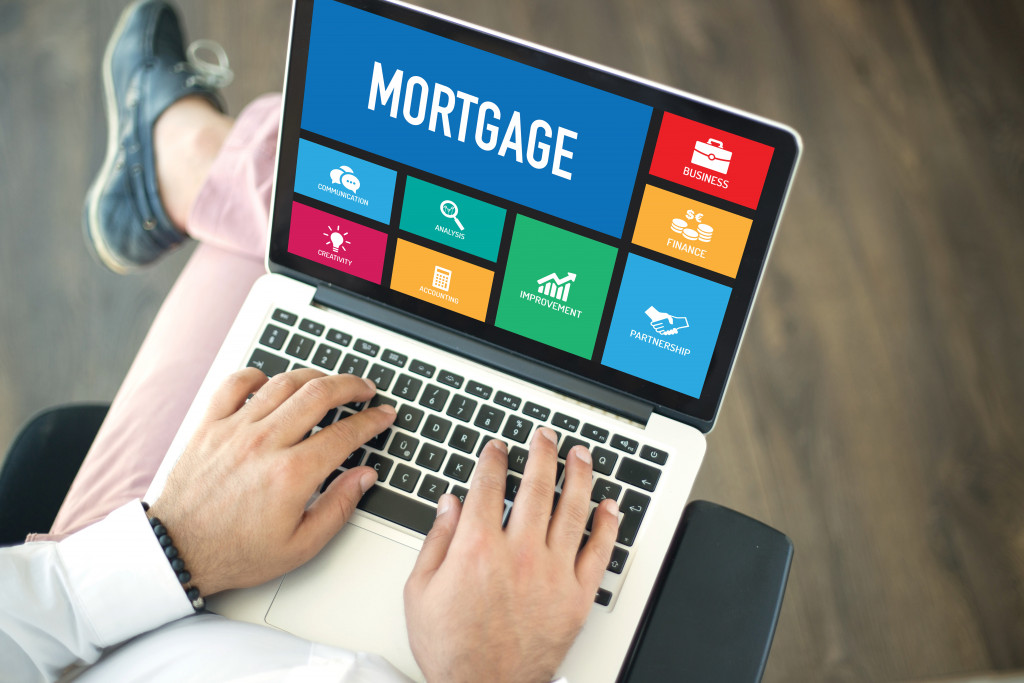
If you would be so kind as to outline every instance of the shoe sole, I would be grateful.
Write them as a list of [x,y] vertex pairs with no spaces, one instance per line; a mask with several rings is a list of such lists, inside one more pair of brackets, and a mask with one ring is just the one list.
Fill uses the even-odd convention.
[[105,50],[102,70],[106,108],[108,132],[108,143],[104,163],[86,195],[86,203],[83,214],[83,228],[86,243],[94,257],[103,265],[115,273],[124,274],[137,270],[139,266],[130,262],[126,262],[116,256],[106,243],[100,221],[98,197],[109,180],[115,164],[119,148],[120,121],[113,80],[112,67],[114,47],[120,41],[128,20],[139,6],[148,0],[138,0],[123,11]]

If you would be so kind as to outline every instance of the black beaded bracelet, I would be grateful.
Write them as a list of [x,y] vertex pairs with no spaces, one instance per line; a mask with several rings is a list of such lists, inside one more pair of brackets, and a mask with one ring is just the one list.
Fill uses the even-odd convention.
[[[168,559],[172,569],[196,612],[205,608],[205,600],[201,595],[197,586],[190,586],[191,575],[185,568],[185,564],[173,542],[166,528],[157,517],[150,517],[149,522],[165,555]],[[142,502],[143,511],[149,512],[149,503]]]

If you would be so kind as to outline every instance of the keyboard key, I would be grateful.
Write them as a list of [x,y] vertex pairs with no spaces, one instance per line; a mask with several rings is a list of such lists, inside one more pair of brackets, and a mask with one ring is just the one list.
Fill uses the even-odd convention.
[[297,320],[297,315],[277,308],[272,315],[272,318],[277,321],[289,326],[294,325]]
[[324,330],[324,325],[315,322],[308,319],[303,319],[299,325],[300,330],[314,336],[319,336],[323,334]]
[[374,357],[378,354],[380,347],[378,345],[362,339],[360,339],[355,342],[354,349],[359,352],[369,356]]
[[342,474],[342,471],[336,469],[327,477],[320,488],[319,492],[322,494],[327,488],[336,478]]
[[509,469],[520,474],[524,473],[526,462],[528,458],[528,452],[525,448],[518,446],[514,446],[509,450],[508,461]]
[[595,447],[592,452],[593,470],[601,474],[610,475],[618,458],[617,454],[607,449],[599,447]]
[[518,416],[513,415],[509,419],[502,433],[502,437],[521,443],[525,442],[533,426],[533,423]]
[[391,433],[392,430],[389,428],[377,435],[367,442],[367,445],[371,448],[379,450],[383,450]]
[[418,492],[418,496],[437,504],[440,497],[447,491],[449,484],[441,478],[429,475],[427,475],[424,480]]
[[319,428],[324,428],[332,424],[337,416],[338,410],[337,408],[332,408],[325,414],[318,424]]
[[312,362],[316,365],[330,372],[336,367],[341,357],[341,351],[331,346],[321,343],[313,357]]
[[602,606],[607,606],[611,603],[612,593],[604,588],[599,588],[596,594],[594,602]]
[[265,373],[268,377],[272,377],[277,374],[286,371],[288,367],[288,360],[269,353],[262,349],[256,347],[246,366],[258,368]]
[[511,410],[514,411],[518,410],[521,403],[521,399],[502,391],[498,391],[495,397],[494,402]]
[[575,437],[565,437],[561,442],[558,455],[559,459],[564,460],[566,459],[570,450],[577,445],[582,445],[589,448],[589,443]]
[[424,534],[428,534],[436,516],[436,508],[406,496],[384,487],[374,486],[363,495],[357,506],[360,509],[402,526]]
[[640,444],[636,441],[617,434],[612,439],[610,445],[618,450],[631,454],[635,454]]
[[549,409],[532,402],[527,402],[524,407],[523,411],[525,415],[536,419],[539,421],[546,421],[551,413]]
[[635,541],[641,523],[650,503],[650,497],[633,490],[627,490],[620,505],[620,511],[624,514],[619,525],[617,542],[627,546],[632,546]]
[[598,427],[588,423],[584,425],[582,430],[581,435],[586,438],[603,443],[607,440],[609,434],[608,430]]
[[385,362],[400,368],[404,367],[407,361],[407,357],[405,355],[389,349],[390,350],[385,350],[381,357],[381,359]]
[[378,474],[378,481],[385,481],[394,463],[391,459],[377,453],[370,453],[365,464],[376,470]]
[[457,389],[461,388],[464,381],[463,377],[447,370],[442,370],[438,375],[437,379],[440,383]]
[[480,433],[461,425],[456,427],[449,442],[449,446],[466,453],[472,453],[480,435]]
[[438,442],[444,442],[452,426],[452,422],[436,415],[429,415],[424,425],[422,432],[423,436]]
[[424,406],[439,412],[443,410],[448,398],[450,392],[448,390],[433,384],[428,384],[424,391],[419,403]]
[[351,353],[347,354],[338,370],[338,374],[351,374],[357,376],[362,377],[365,372],[369,362],[364,358]]
[[488,400],[492,393],[492,388],[478,382],[470,380],[466,387],[466,392],[484,400]]
[[617,499],[622,489],[620,485],[605,479],[598,478],[593,487],[591,500],[596,503],[599,503],[606,498]]
[[395,470],[394,474],[391,478],[391,485],[401,490],[411,493],[414,491],[420,477],[420,472],[413,468],[403,464],[399,464]]
[[351,343],[352,337],[351,335],[335,329],[330,329],[327,334],[327,340],[335,344],[346,347]]
[[667,452],[644,445],[640,452],[640,457],[651,462],[653,462],[659,465],[665,465],[667,461]]
[[452,494],[459,498],[460,502],[465,503],[465,498],[468,493],[468,489],[460,486],[455,486],[452,490]]
[[504,417],[504,411],[485,405],[481,407],[474,424],[474,425],[482,429],[485,429],[495,434],[500,426]]
[[459,481],[465,483],[469,478],[475,463],[471,460],[467,458],[453,454],[449,460],[444,470],[445,476]]
[[616,479],[645,490],[650,491],[654,490],[661,475],[661,471],[651,466],[636,460],[626,458],[623,460],[616,474]]
[[397,401],[394,399],[378,393],[370,400],[370,407],[378,407],[385,404],[393,407],[397,407]]
[[563,429],[569,432],[575,432],[578,428],[580,424],[579,420],[558,412],[557,411],[552,419],[552,424],[556,427]]
[[417,360],[413,360],[410,365],[409,371],[427,378],[432,378],[435,371],[435,367],[422,361]]
[[261,337],[259,343],[275,350],[280,350],[283,346],[288,333],[284,329],[274,325],[268,324]]
[[365,454],[365,450],[361,448],[351,453],[343,462],[341,466],[350,469],[359,466]]
[[447,454],[446,450],[432,444],[424,443],[416,460],[416,464],[436,472],[439,471],[442,464]]
[[407,461],[411,460],[420,442],[415,438],[409,435],[401,433],[397,433],[388,450],[388,453]]
[[380,364],[374,364],[366,377],[373,381],[379,391],[388,391],[394,378],[396,371]]
[[628,551],[625,549],[618,546],[615,546],[609,563],[606,570],[618,574],[622,573],[625,564],[628,557]]
[[308,358],[314,347],[314,341],[307,337],[298,334],[294,334],[289,342],[285,352],[289,355],[304,361]]
[[469,397],[460,394],[456,394],[452,399],[449,408],[446,413],[448,415],[467,423],[471,418],[477,406],[477,402]]
[[401,374],[396,382],[392,393],[399,397],[409,401],[414,401],[416,398],[422,385],[422,381],[406,374]]
[[409,405],[403,405],[397,411],[396,419],[394,423],[396,427],[413,432],[417,431],[424,415],[423,411]]
[[505,499],[509,501],[514,501],[522,481],[521,478],[513,474],[508,474],[506,480],[505,495]]

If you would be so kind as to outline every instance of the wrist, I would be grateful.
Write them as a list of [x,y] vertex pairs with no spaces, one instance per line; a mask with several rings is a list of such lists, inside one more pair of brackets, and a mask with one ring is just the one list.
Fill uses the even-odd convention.
[[152,513],[150,506],[144,500],[141,505],[145,511],[151,527],[176,578],[181,586],[193,608],[197,612],[205,609],[205,600],[200,589],[194,579],[186,564],[185,559],[175,542],[166,526],[159,517]]

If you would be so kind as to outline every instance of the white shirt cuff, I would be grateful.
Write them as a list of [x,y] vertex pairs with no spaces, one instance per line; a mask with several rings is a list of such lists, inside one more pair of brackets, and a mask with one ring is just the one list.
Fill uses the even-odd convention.
[[193,613],[193,608],[159,544],[139,501],[135,500],[114,511],[103,520],[72,535],[58,544],[58,554],[67,572],[71,594],[78,604],[76,609],[94,630],[100,647],[109,647]]

